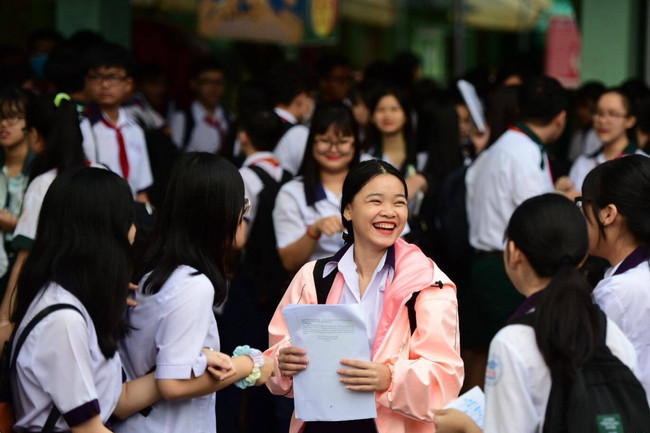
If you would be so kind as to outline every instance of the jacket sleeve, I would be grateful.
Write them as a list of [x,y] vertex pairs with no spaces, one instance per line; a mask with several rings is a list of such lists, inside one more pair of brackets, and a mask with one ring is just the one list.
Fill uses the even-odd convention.
[[[391,357],[388,365],[392,372],[392,381],[389,389],[378,395],[379,403],[401,414],[426,422],[432,422],[435,412],[457,397],[464,378],[464,367],[460,355],[457,301],[453,283],[446,279],[447,283],[442,287],[428,287],[422,290],[416,300],[415,306],[417,326],[408,344],[408,356],[396,354]],[[402,325],[408,328],[408,320],[403,320]],[[404,307],[401,314],[406,315],[408,310]]]
[[276,310],[272,318],[268,328],[269,336],[269,348],[265,351],[265,355],[272,357],[276,360],[275,370],[275,374],[266,384],[270,391],[274,394],[289,397],[293,397],[293,380],[289,377],[282,376],[279,367],[277,360],[280,349],[291,346],[289,332],[281,309],[290,304],[311,304],[316,303],[312,276],[314,261],[304,265],[295,276],[287,289]]

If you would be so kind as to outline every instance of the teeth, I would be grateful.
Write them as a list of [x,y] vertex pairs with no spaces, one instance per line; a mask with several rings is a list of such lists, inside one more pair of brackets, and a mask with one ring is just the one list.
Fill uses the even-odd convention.
[[377,223],[379,224],[374,224],[375,227],[381,229],[393,230],[395,227],[395,225],[394,224],[382,223]]

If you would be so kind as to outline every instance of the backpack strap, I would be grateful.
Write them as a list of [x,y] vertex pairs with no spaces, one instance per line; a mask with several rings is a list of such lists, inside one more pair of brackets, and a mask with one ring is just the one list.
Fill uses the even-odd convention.
[[273,185],[278,184],[265,170],[260,167],[255,165],[252,165],[247,168],[249,168],[258,176],[264,185],[264,187],[268,187],[269,185]]
[[325,265],[333,259],[333,257],[329,257],[317,260],[313,272],[315,286],[318,302],[318,304],[325,304],[330,290],[337,273],[336,269],[325,276],[323,276]]
[[415,307],[415,303],[418,296],[420,292],[418,290],[412,294],[411,298],[407,301],[406,306],[408,311],[408,315],[411,332],[413,335],[417,326],[416,314]]
[[[12,354],[10,365],[10,369],[15,368],[15,365],[19,352],[27,337],[37,324],[50,314],[56,311],[64,309],[72,309],[83,315],[77,307],[71,304],[59,303],[47,307],[40,311],[37,315],[32,318],[18,338],[16,345]],[[60,412],[54,403],[52,409],[50,412],[41,432],[44,433],[51,433],[53,430],[60,416]]]
[[184,121],[183,139],[181,145],[181,151],[185,152],[189,144],[192,133],[195,126],[195,120],[191,108],[183,111],[184,117],[185,123]]

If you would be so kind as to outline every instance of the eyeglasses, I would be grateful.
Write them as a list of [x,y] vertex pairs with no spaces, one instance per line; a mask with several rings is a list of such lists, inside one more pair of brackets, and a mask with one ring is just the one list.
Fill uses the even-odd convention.
[[589,203],[592,201],[581,196],[577,196],[579,197],[575,197],[574,201],[576,205],[579,209],[583,209],[584,203]]
[[249,213],[251,206],[250,200],[247,198],[245,198],[244,201],[244,205],[243,205],[241,217],[243,218],[244,217]]
[[108,74],[107,75],[99,74],[88,74],[86,77],[87,80],[93,84],[100,84],[105,82],[112,86],[120,83],[124,81],[128,78],[126,75]]
[[9,115],[6,117],[0,116],[0,123],[4,122],[5,123],[9,126],[13,126],[17,124],[20,120],[24,120],[25,118],[24,116],[14,115]]
[[599,118],[604,120],[619,119],[625,118],[628,117],[628,114],[624,114],[612,112],[604,112],[596,111],[591,114],[595,118]]
[[332,147],[336,147],[340,153],[347,153],[351,151],[354,141],[354,137],[344,137],[341,139],[336,141],[331,139],[327,137],[315,137],[314,140],[315,146],[317,151],[323,153],[329,151]]

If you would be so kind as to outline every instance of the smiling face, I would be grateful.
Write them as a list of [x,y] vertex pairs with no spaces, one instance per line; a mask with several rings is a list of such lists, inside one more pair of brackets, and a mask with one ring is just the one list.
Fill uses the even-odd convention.
[[348,170],[350,164],[354,156],[355,149],[354,136],[342,134],[333,124],[327,130],[325,134],[314,134],[313,153],[314,157],[321,170],[325,170],[331,173],[337,173]]
[[385,135],[390,135],[402,132],[407,122],[407,116],[395,95],[386,95],[380,99],[375,108],[372,118],[374,123],[380,132]]
[[408,216],[407,201],[404,186],[400,179],[390,174],[380,174],[371,179],[354,197],[353,201],[344,208],[344,218],[352,223],[355,244],[365,248],[370,248],[378,250],[383,250],[393,245],[404,229]]
[[615,92],[607,92],[599,98],[594,115],[594,128],[604,145],[618,142],[619,140],[626,139],[626,130],[634,126],[636,119],[629,115],[629,111],[622,96]]

